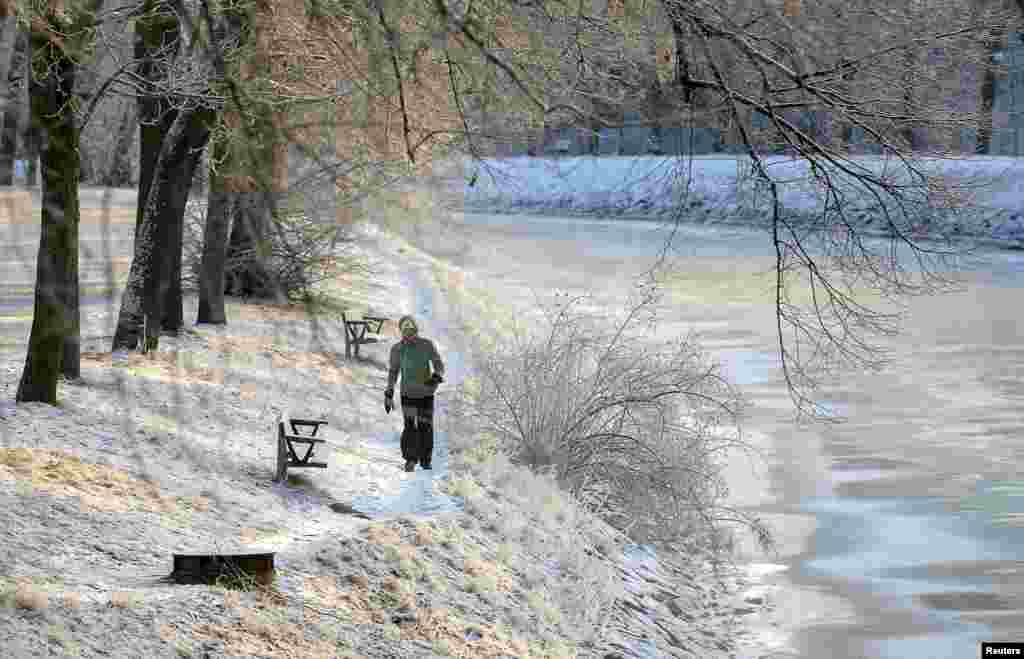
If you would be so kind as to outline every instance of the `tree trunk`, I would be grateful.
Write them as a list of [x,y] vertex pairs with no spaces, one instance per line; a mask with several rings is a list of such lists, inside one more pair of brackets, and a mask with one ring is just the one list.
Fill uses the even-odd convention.
[[138,111],[135,105],[127,103],[123,112],[114,153],[110,162],[109,170],[100,173],[100,185],[118,188],[129,187],[132,182],[132,166],[130,156],[130,150],[138,123]]
[[[0,80],[7,80],[13,68],[12,63],[15,57],[15,47],[18,34],[16,19],[14,16],[3,16],[0,20]],[[1,109],[6,113],[6,107]]]
[[691,76],[691,69],[689,56],[686,47],[686,31],[680,19],[671,18],[675,55],[675,69],[673,79],[673,88],[681,93],[681,99],[687,105],[691,105],[693,101],[693,89],[685,83]]
[[196,169],[210,136],[210,123],[213,119],[212,113],[196,111],[192,113],[185,132],[186,147],[182,158],[172,163],[174,169],[168,180],[168,189],[159,192],[167,201],[162,208],[160,221],[168,233],[166,258],[168,259],[167,276],[161,283],[163,300],[162,331],[174,334],[180,332],[184,325],[181,279],[184,216]]
[[[79,375],[78,244],[79,209],[78,198],[79,170],[79,136],[74,114],[69,110],[75,79],[75,65],[70,59],[58,56],[50,62],[49,75],[42,81],[31,80],[31,113],[34,124],[46,134],[42,154],[43,171],[41,236],[38,257],[33,321],[27,358],[16,396],[18,402],[36,401],[57,404],[57,380],[62,370],[71,378]],[[42,53],[54,53],[45,35],[34,32],[31,37],[31,48]]]
[[996,86],[996,65],[995,56],[1002,45],[1004,30],[1000,27],[994,27],[992,37],[986,44],[987,55],[980,95],[980,105],[978,115],[978,120],[976,152],[980,154],[991,154],[993,150],[993,136],[994,132],[993,115]]
[[269,235],[275,197],[281,187],[280,183],[275,177],[275,128],[270,110],[263,108],[265,115],[254,130],[270,144],[250,147],[244,161],[252,167],[253,176],[245,186],[237,186],[228,251],[228,260],[232,265],[226,278],[226,294],[244,297],[279,298],[271,271],[267,266],[267,258],[270,252]]
[[140,333],[145,322],[144,351],[155,349],[158,345],[164,299],[161,289],[162,282],[166,281],[169,259],[165,258],[169,233],[165,223],[160,220],[164,217],[164,209],[170,204],[171,180],[179,170],[180,162],[188,156],[187,128],[196,110],[179,112],[164,139],[152,177],[148,195],[144,203],[143,220],[137,231],[133,257],[127,284],[123,294],[112,350],[134,349],[139,345]]
[[31,57],[29,36],[25,31],[21,31],[17,39],[15,64],[22,72],[24,82],[19,88],[19,106],[22,110],[19,123],[24,129],[22,136],[24,154],[27,160],[26,185],[32,187],[40,184],[39,169],[39,160],[42,148],[42,138],[40,126],[31,119],[31,110],[30,85],[28,81],[31,79]]
[[[912,47],[907,47],[902,55],[903,65],[903,71],[902,88],[904,113],[907,117],[916,116],[918,112],[914,103],[917,96],[915,87],[917,78],[916,73],[917,57]],[[901,128],[900,132],[908,147],[912,153],[917,152],[919,146],[914,125],[909,119],[905,119]]]
[[0,81],[3,85],[0,95],[0,185],[12,185],[16,152],[16,141],[21,103],[10,78],[16,68],[11,64],[17,59],[16,44],[18,32],[15,16],[0,18]]
[[[211,168],[210,175],[210,188],[205,226],[200,278],[199,303],[196,323],[226,324],[226,313],[224,301],[225,283],[225,270],[229,238],[237,193],[227,186],[229,179]],[[221,142],[210,162],[223,162],[227,149]]]
[[266,258],[268,250],[268,232],[272,211],[270,194],[258,190],[235,193],[234,212],[228,251],[228,259],[242,264],[232,270],[226,279],[225,294],[243,297],[275,298],[279,297],[271,272],[266,266]]
[[[5,112],[2,120],[3,124],[0,134],[0,186],[10,186],[14,184],[14,166],[16,153],[18,125],[16,112]],[[12,107],[9,103],[8,107]]]
[[[163,74],[156,63],[151,60],[159,50],[175,42],[178,32],[178,24],[173,14],[158,14],[146,20],[137,20],[135,27],[135,57],[139,63],[138,76],[147,83],[146,93],[139,96],[137,108],[140,131],[139,189],[135,236],[137,240],[143,219],[144,204],[148,197],[153,174],[164,136],[168,133],[177,113],[165,98],[158,96],[153,84]],[[177,53],[169,53],[163,57],[172,57]]]

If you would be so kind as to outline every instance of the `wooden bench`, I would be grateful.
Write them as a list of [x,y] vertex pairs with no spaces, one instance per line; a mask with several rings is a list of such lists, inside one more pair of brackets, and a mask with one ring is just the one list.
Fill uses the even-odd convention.
[[[343,322],[345,326],[345,350],[346,358],[350,358],[353,352],[358,359],[359,353],[359,346],[365,344],[379,343],[379,337],[385,318],[364,315],[362,320],[348,320],[346,315],[342,311]],[[377,336],[367,336],[368,334]]]
[[[311,461],[316,444],[326,443],[324,439],[316,437],[319,427],[329,423],[325,420],[295,419],[290,417],[287,411],[280,415],[278,422],[276,482],[282,482],[286,480],[288,467],[301,468],[307,467],[316,468],[327,468],[327,462]],[[295,444],[306,444],[307,448],[304,455],[300,458],[295,448]],[[312,432],[308,434],[299,433],[299,427],[312,427]]]

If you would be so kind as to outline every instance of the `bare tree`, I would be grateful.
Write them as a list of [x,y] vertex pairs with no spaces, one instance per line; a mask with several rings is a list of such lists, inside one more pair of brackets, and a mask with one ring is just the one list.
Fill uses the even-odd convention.
[[16,58],[16,43],[19,33],[13,2],[4,1],[0,6],[0,81],[2,92],[0,96],[0,185],[11,185],[13,181],[16,136],[20,104],[10,77],[17,67],[11,65]]
[[169,259],[159,255],[171,242],[170,230],[174,229],[163,222],[163,209],[169,201],[166,196],[174,190],[171,180],[189,154],[188,127],[200,110],[188,107],[180,109],[163,141],[151,182],[149,194],[145,201],[142,223],[135,241],[135,251],[123,297],[112,350],[134,349],[142,338],[144,351],[155,349],[158,345],[166,295],[165,285],[168,279]]
[[41,238],[37,261],[37,275],[32,328],[26,362],[16,397],[19,402],[36,401],[57,404],[57,377],[62,373],[71,379],[79,376],[79,330],[78,247],[79,211],[78,195],[79,175],[79,130],[71,108],[78,55],[69,41],[83,29],[75,20],[88,19],[88,12],[70,15],[52,10],[33,22],[31,44],[33,66],[31,79],[32,119],[44,137],[42,152],[43,181]]
[[161,331],[177,332],[183,325],[181,285],[181,256],[184,211],[195,172],[217,116],[219,101],[209,95],[210,71],[202,52],[190,46],[186,52],[182,47],[182,13],[188,10],[179,3],[172,7],[148,1],[143,8],[144,17],[137,21],[136,59],[140,67],[138,77],[143,83],[140,95],[140,198],[133,259],[113,341],[113,350],[135,348],[143,334],[143,351],[154,349],[158,344]]
[[977,138],[977,152],[983,154],[992,153],[993,145],[993,114],[995,103],[996,84],[999,72],[998,53],[1004,45],[1005,30],[1003,26],[996,26],[983,37],[982,42],[989,60],[984,68],[982,85],[980,92],[980,102]]
[[[229,187],[231,180],[216,171],[215,165],[211,164],[210,189],[205,219],[199,283],[199,302],[196,323],[227,324],[224,296],[225,270],[229,237],[237,192]],[[211,163],[223,161],[224,147],[222,142],[212,155]]]
[[210,136],[212,122],[216,121],[216,113],[210,109],[192,114],[185,133],[186,145],[185,157],[176,163],[177,169],[168,181],[169,187],[164,193],[167,204],[163,206],[164,215],[163,222],[167,223],[169,235],[167,246],[168,265],[166,272],[161,328],[165,332],[177,334],[184,326],[182,287],[182,254],[185,210],[194,179],[194,175]]
[[[135,55],[139,65],[139,77],[147,86],[138,99],[140,126],[140,164],[139,197],[141,201],[148,198],[154,170],[163,140],[179,111],[175,104],[179,101],[163,90],[179,56],[181,38],[179,19],[169,8],[156,6],[152,1],[142,7],[147,16],[136,21]],[[210,133],[210,113],[194,112],[187,126],[185,157],[174,161],[175,172],[166,178],[169,189],[157,191],[162,200],[159,205],[162,215],[160,219],[160,248],[156,253],[159,263],[155,270],[159,280],[157,293],[161,298],[160,326],[164,332],[177,333],[183,326],[181,279],[181,251],[184,213],[195,170]],[[140,203],[137,215],[136,236],[143,221],[144,203]]]
[[[948,100],[926,91],[945,88],[942,79],[949,72],[929,61],[937,51],[953,63],[978,62],[976,50],[957,47],[966,40],[976,42],[997,28],[1021,23],[1007,8],[987,7],[972,14],[948,3],[914,2],[897,5],[868,0],[806,4],[800,16],[785,17],[776,2],[717,4],[666,0],[661,6],[671,18],[665,29],[686,35],[686,50],[675,68],[674,85],[701,93],[708,109],[698,119],[714,125],[732,125],[767,195],[751,211],[765,218],[776,253],[776,308],[779,351],[796,408],[804,413],[822,412],[812,398],[820,374],[842,364],[876,369],[886,358],[867,338],[897,331],[899,313],[865,307],[854,290],[870,289],[889,301],[943,289],[951,283],[942,276],[956,250],[952,244],[923,243],[914,231],[940,215],[954,217],[965,212],[976,180],[955,185],[927,157],[950,154],[929,136],[977,126],[979,113],[949,106]],[[457,16],[453,4],[435,0],[435,7],[478,53],[512,80],[502,92],[524,96],[546,115],[555,109],[543,94],[534,93],[528,68],[508,52],[493,48],[478,15]],[[829,116],[832,122],[863,134],[866,145],[882,154],[877,160],[856,157],[830,135],[797,119],[812,113]],[[782,201],[782,193],[795,183],[817,191],[817,209],[788,208]],[[771,168],[759,145],[764,141],[780,144],[803,167]],[[579,47],[583,70],[593,81],[607,76],[592,48]],[[588,9],[576,9],[567,20],[599,34],[603,22]],[[870,240],[855,218],[868,213],[887,241]],[[575,98],[568,112],[582,118],[593,116],[591,99]],[[678,123],[692,121],[694,104],[678,104]],[[758,134],[750,120],[755,113],[767,119],[769,129]],[[836,34],[845,32],[846,52],[838,52]],[[701,70],[692,66],[693,58],[700,57]],[[952,239],[932,231],[930,238]],[[620,103],[607,95],[603,102]]]

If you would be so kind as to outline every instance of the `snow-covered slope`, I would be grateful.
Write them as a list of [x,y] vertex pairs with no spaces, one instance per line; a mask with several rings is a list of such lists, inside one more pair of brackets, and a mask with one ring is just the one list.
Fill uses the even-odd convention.
[[[686,220],[702,222],[764,222],[769,217],[766,191],[755,186],[748,158],[706,156],[693,158],[635,157],[515,158],[466,163],[461,195],[466,210],[631,216],[668,217],[682,209]],[[924,202],[920,214],[906,222],[926,232],[961,234],[1024,245],[1024,161],[1013,158],[978,157],[953,160],[927,160],[919,165],[930,173],[937,174],[969,199],[966,212],[950,213],[939,208],[938,195],[927,198],[922,190],[909,190],[910,196]],[[777,181],[785,210],[792,218],[811,218],[823,209],[824,198],[810,173],[808,162],[774,156],[767,161],[770,174]],[[837,170],[832,172],[854,221],[869,224],[882,218],[878,201],[848,175]],[[851,165],[898,183],[907,179],[898,161],[874,156],[855,158]]]

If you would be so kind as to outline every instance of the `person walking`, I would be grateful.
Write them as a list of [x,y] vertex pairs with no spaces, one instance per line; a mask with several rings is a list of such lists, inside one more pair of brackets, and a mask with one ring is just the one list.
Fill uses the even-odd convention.
[[394,390],[397,379],[401,374],[401,394],[400,399],[404,423],[401,439],[401,450],[407,472],[413,472],[417,463],[424,469],[432,469],[434,395],[439,384],[443,382],[444,365],[434,343],[428,339],[418,336],[418,327],[412,316],[406,315],[399,320],[399,329],[403,338],[390,349],[388,381],[385,397],[385,411],[389,414],[394,407]]

